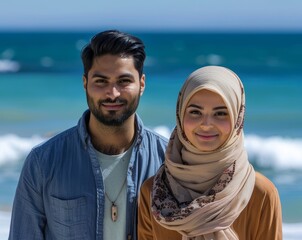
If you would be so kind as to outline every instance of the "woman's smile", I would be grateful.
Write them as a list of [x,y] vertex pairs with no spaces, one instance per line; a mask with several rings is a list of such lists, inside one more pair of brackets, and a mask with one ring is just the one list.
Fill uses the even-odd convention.
[[185,110],[184,117],[183,126],[186,136],[191,143],[197,148],[202,151],[212,151],[218,149],[228,138],[231,132],[231,122],[228,110],[221,96],[214,92],[207,90],[200,90],[193,95],[189,101]]
[[219,135],[220,134],[213,134],[199,133],[194,134],[197,136],[195,137],[197,137],[204,141],[212,141],[216,139]]

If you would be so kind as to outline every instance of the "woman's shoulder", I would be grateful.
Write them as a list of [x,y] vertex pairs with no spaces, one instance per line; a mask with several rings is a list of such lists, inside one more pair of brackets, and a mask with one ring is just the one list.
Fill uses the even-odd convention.
[[238,235],[240,239],[282,239],[282,216],[281,205],[277,189],[271,180],[270,180],[262,174],[256,171],[256,179],[254,187],[253,193],[247,206],[241,213],[234,223],[233,226]]
[[278,191],[276,187],[272,181],[262,174],[258,172],[256,172],[256,177],[254,189],[254,194],[265,197],[275,196],[277,195],[278,197]]
[[280,200],[278,191],[276,187],[272,181],[262,174],[258,172],[256,172],[256,177],[254,189],[250,201],[253,205],[258,205],[263,207],[261,208],[264,208],[268,206],[270,206],[270,208],[278,207],[280,204]]

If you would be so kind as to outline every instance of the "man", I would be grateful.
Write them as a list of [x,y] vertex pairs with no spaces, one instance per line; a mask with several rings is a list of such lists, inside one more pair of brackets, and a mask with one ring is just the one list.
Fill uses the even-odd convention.
[[43,144],[34,148],[28,156],[22,170],[14,201],[9,239],[33,240],[38,239],[106,239],[136,239],[137,213],[137,197],[140,187],[144,180],[153,175],[162,163],[167,142],[164,138],[144,127],[142,122],[136,113],[140,97],[143,93],[145,86],[145,76],[142,71],[145,58],[144,46],[141,40],[128,34],[117,31],[106,31],[95,35],[87,46],[82,50],[82,59],[84,67],[83,82],[89,108],[79,121],[78,125],[57,135]]

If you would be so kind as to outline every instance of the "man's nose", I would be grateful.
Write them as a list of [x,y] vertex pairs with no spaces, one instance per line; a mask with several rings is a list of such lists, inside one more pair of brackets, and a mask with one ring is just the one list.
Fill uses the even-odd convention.
[[108,96],[109,98],[114,99],[120,96],[120,91],[118,87],[119,86],[116,86],[115,84],[113,85],[108,86],[107,90],[106,91],[107,98]]

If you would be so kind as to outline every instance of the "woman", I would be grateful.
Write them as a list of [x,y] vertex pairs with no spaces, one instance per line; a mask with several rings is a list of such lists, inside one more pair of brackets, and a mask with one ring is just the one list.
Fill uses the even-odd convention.
[[167,150],[165,163],[159,170],[155,176],[149,179],[142,185],[139,201],[138,226],[138,234],[139,240],[152,239],[166,240],[175,239],[233,239],[267,240],[282,239],[282,221],[281,206],[277,190],[271,181],[262,175],[255,172],[249,161],[244,145],[243,127],[245,108],[245,95],[242,83],[237,75],[227,68],[215,66],[208,66],[199,69],[192,73],[183,85],[178,98],[176,115],[177,119],[177,125],[171,136]]

